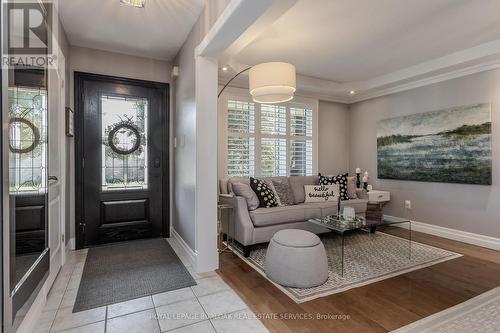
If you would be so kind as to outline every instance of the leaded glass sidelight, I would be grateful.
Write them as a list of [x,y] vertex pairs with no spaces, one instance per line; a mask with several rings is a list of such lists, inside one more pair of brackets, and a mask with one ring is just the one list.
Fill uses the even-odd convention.
[[106,95],[102,95],[101,100],[102,146],[102,191],[117,190],[128,190],[147,189],[148,185],[147,178],[148,178],[147,165],[148,145],[147,141],[148,125],[147,115],[148,113],[148,100],[144,98],[135,98]]
[[9,161],[10,193],[14,194],[29,193],[46,193],[46,187],[47,157],[46,151],[47,147],[47,90],[44,88],[33,87],[11,86],[8,91],[9,96],[9,150],[10,156]]

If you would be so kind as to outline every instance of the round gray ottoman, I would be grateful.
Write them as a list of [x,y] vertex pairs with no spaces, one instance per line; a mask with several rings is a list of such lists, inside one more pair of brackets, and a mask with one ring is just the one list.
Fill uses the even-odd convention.
[[324,246],[318,236],[310,232],[297,229],[288,229],[279,231],[274,235],[269,244],[266,255],[266,274],[269,279],[281,285],[289,287],[304,288],[314,287],[322,284],[328,279],[328,264]]

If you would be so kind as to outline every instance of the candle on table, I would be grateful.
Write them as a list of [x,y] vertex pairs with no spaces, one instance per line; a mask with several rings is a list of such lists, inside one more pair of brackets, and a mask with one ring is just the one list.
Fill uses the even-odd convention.
[[361,169],[360,168],[356,168],[356,174],[360,174],[361,173]]
[[362,180],[365,184],[368,180],[368,177],[366,176],[364,176]]
[[372,185],[368,185],[367,188],[368,191],[371,191],[373,189]]
[[369,171],[365,171],[364,176],[368,178],[369,173],[367,172]]

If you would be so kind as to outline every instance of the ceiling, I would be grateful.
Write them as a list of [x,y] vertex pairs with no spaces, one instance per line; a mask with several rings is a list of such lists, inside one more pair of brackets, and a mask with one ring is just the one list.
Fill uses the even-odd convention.
[[60,17],[69,41],[71,45],[98,49],[126,54],[171,61],[173,59],[181,47],[203,9],[204,0],[146,0],[146,7],[141,9],[120,4],[120,0],[65,0],[60,2]]
[[375,1],[357,0],[298,0],[295,4],[276,20],[265,28],[262,33],[232,57],[237,63],[253,65],[261,62],[274,61],[285,61],[296,65],[298,74],[335,82],[341,84],[366,81],[488,42],[500,39],[500,0],[379,0]]

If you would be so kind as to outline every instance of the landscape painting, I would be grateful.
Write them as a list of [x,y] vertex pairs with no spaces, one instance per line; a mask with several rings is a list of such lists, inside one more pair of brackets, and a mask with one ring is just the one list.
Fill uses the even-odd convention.
[[378,123],[377,143],[378,179],[389,179],[486,185],[491,185],[492,181],[491,120],[491,105],[485,103],[473,105],[456,107],[438,111],[418,114],[383,120]]

